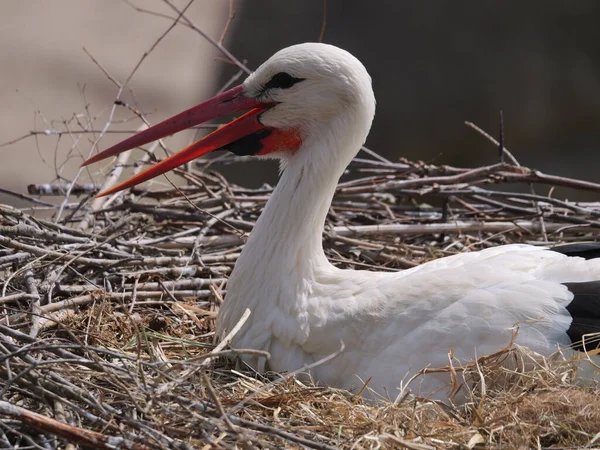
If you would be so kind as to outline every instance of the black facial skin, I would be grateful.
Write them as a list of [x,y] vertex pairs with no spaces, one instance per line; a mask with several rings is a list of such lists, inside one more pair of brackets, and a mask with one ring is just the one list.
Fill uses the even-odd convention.
[[277,88],[282,89],[287,89],[291,87],[295,84],[304,80],[305,79],[294,77],[284,72],[280,72],[273,76],[269,82],[264,86],[264,91]]
[[[270,135],[273,130],[266,128],[244,137],[223,147],[222,150],[226,150],[238,156],[244,156],[255,155],[262,150],[263,146],[261,141],[265,138]],[[271,89],[289,89],[295,84],[305,80],[302,78],[297,78],[292,76],[288,73],[283,72],[279,72],[272,77],[262,90],[263,93]]]
[[262,149],[263,145],[261,141],[272,133],[272,129],[265,128],[235,141],[221,148],[221,149],[229,151],[239,156],[243,156],[256,155]]
[[[246,136],[221,148],[239,156],[257,155],[263,147],[262,140],[271,134],[272,130],[267,128]],[[262,94],[270,89],[287,89],[291,87],[295,84],[304,80],[303,78],[296,78],[285,72],[280,72],[273,76],[262,89]]]

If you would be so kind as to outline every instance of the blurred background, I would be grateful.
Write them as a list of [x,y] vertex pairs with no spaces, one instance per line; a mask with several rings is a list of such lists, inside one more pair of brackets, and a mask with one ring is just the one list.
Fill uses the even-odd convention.
[[[253,69],[282,47],[301,42],[321,40],[347,49],[362,61],[371,74],[378,103],[374,126],[366,145],[393,161],[403,157],[439,164],[474,166],[496,162],[497,148],[463,123],[470,120],[497,138],[500,108],[504,113],[505,144],[523,165],[560,175],[600,181],[600,3],[594,0],[506,2],[487,0],[372,1],[348,0],[233,0],[234,15],[224,40],[224,46]],[[73,134],[37,135],[1,148],[0,187],[24,193],[28,183],[50,183],[59,175],[70,180],[108,118],[118,90],[99,66],[120,82],[124,82],[140,59],[172,24],[173,10],[164,0],[52,0],[4,0],[0,7],[0,144],[27,134],[31,130],[72,130]],[[153,124],[212,95],[239,71],[214,46],[191,29],[179,24],[150,52],[123,91],[121,99],[144,113]],[[201,30],[218,41],[228,21],[231,3],[225,0],[195,0],[185,14]],[[252,186],[277,180],[276,165],[262,162],[222,168],[233,182]],[[135,130],[141,122],[129,109],[118,106],[112,131]],[[167,140],[168,147],[174,151],[191,141],[193,131]],[[127,135],[111,133],[99,141],[101,150]],[[15,204],[15,198],[0,194],[0,201]],[[170,0],[179,9],[190,1]],[[90,130],[86,135],[74,134],[84,128]]]

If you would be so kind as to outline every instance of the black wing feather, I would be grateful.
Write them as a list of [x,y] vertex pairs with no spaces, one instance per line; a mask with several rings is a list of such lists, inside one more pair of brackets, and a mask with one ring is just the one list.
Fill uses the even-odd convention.
[[[574,298],[566,308],[574,320],[567,332],[575,350],[581,351],[585,350],[590,351],[600,347],[600,281],[591,281],[593,282],[563,283],[574,294]],[[591,333],[599,333],[598,338],[583,336]]]
[[587,260],[596,258],[600,258],[600,243],[596,242],[591,242],[587,243],[581,243],[565,244],[556,246],[551,248],[550,250],[570,256],[575,257],[582,257]]
[[[563,283],[574,295],[574,298],[566,308],[572,317],[573,320],[567,333],[573,344],[574,349],[580,351],[590,351],[600,348],[600,280],[595,281],[572,283]],[[600,258],[600,242],[588,242],[586,243],[575,243],[556,246],[551,248],[551,250],[557,252],[573,257],[581,257],[587,260],[591,259]],[[598,338],[593,337],[583,336],[594,333],[598,333]]]

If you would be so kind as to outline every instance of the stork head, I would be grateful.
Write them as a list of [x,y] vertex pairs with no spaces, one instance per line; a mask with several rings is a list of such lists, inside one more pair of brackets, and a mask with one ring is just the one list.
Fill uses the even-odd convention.
[[331,45],[316,43],[305,43],[286,48],[278,52],[265,62],[240,85],[135,135],[85,161],[84,166],[145,144],[217,117],[234,112],[249,110],[245,114],[177,153],[160,162],[121,184],[99,195],[103,196],[128,188],[155,177],[200,156],[218,149],[225,149],[239,155],[271,156],[286,159],[301,149],[303,142],[309,139],[314,139],[331,130],[333,122],[350,114],[365,130],[356,130],[364,142],[374,115],[375,102],[369,75],[363,65],[348,52]]
[[374,112],[374,99],[371,86],[371,79],[363,65],[356,58],[346,51],[331,45],[318,43],[306,43],[288,47],[276,53],[256,70],[243,84],[245,95],[274,106],[261,114],[261,122],[266,126],[282,129],[297,129],[302,136],[318,134],[320,129],[328,126],[331,120],[346,111],[370,102]]

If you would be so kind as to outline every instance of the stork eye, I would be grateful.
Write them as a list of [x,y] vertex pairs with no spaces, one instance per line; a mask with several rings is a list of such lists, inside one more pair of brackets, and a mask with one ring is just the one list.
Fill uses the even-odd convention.
[[294,77],[289,74],[284,72],[280,72],[273,76],[269,82],[265,86],[265,90],[275,88],[286,89],[291,87],[295,84],[299,82],[305,80],[302,78],[298,78]]

